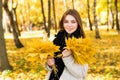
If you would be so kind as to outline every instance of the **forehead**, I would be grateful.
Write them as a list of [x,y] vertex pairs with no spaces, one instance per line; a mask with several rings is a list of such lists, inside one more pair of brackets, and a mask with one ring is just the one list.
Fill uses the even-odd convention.
[[68,14],[67,16],[66,14],[65,20],[76,20],[74,16]]

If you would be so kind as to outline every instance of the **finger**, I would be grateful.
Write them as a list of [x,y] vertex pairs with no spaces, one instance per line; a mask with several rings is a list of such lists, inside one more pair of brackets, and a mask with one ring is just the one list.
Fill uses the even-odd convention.
[[53,59],[53,58],[50,54],[49,56],[48,54],[47,59]]
[[70,49],[68,47],[64,47],[63,50]]

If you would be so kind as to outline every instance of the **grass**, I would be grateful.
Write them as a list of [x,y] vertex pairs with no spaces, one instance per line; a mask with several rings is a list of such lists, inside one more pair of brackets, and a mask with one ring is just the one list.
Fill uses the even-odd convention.
[[[95,39],[95,31],[93,31],[85,30],[86,36],[90,38],[94,43],[94,45],[97,51],[97,54],[95,55],[96,59],[97,60],[93,63],[89,65],[89,69],[87,77],[87,80],[120,80],[120,45],[120,34],[117,34],[115,30],[110,30],[108,33],[105,29],[101,29],[100,32],[101,39]],[[12,79],[10,75],[11,80],[15,79],[17,77],[18,79],[18,76],[14,76],[17,75],[22,75],[26,76],[22,78],[30,77],[29,78],[38,80],[41,76],[42,79],[44,77],[46,73],[41,66],[37,65],[40,67],[36,67],[39,71],[39,75],[38,72],[34,71],[35,68],[32,67],[36,65],[36,64],[40,64],[38,63],[34,64],[33,62],[32,65],[30,65],[30,63],[31,62],[26,62],[23,57],[27,56],[26,55],[25,52],[27,48],[28,50],[27,44],[33,42],[37,40],[42,39],[42,36],[38,36],[40,35],[36,32],[36,35],[37,33],[38,37],[31,37],[34,35],[32,34],[30,39],[30,37],[25,38],[25,37],[26,34],[28,35],[30,33],[23,33],[22,34],[24,37],[19,38],[25,47],[20,49],[17,49],[14,44],[13,39],[9,38],[6,38],[6,46],[9,60],[11,65],[13,65],[13,67],[18,67],[12,72],[11,72],[14,77]],[[31,71],[30,69],[28,73],[27,70],[23,69],[22,64],[23,66],[22,62],[23,64],[24,62],[24,66],[28,66],[29,63],[29,69],[34,68]],[[18,62],[20,62],[21,66],[19,64],[19,68],[16,64]],[[42,76],[40,75],[41,73],[42,75]],[[35,33],[34,34],[35,36]],[[30,67],[31,66],[31,68]]]

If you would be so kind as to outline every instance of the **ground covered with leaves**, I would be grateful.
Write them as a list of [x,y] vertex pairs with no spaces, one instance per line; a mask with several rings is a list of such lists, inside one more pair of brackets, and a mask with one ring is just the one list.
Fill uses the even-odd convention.
[[[11,65],[13,68],[13,70],[6,70],[2,72],[0,72],[0,80],[44,80],[47,72],[44,67],[44,64],[47,53],[40,53],[40,51],[38,48],[40,44],[41,46],[40,40],[42,40],[42,37],[38,37],[36,38],[20,38],[20,41],[23,43],[24,47],[25,48],[18,49],[15,47],[13,39],[6,39],[6,45],[8,56],[9,61]],[[100,30],[100,33],[101,39],[95,39],[95,32],[93,31],[86,30],[85,33],[86,33],[86,37],[90,38],[93,41],[94,45],[95,50],[96,48],[96,53],[95,55],[96,61],[93,63],[89,65],[89,69],[87,77],[87,80],[120,80],[120,33],[119,35],[116,31],[112,30],[108,32],[105,30]],[[42,46],[47,48],[46,49],[47,51],[49,47],[47,46]]]

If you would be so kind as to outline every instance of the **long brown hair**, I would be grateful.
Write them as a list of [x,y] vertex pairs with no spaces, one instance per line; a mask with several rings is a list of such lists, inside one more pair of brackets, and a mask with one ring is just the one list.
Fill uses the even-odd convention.
[[80,33],[83,39],[84,37],[85,39],[85,34],[83,30],[82,21],[80,16],[78,12],[74,9],[70,9],[66,11],[63,15],[60,21],[60,25],[59,23],[60,27],[61,28],[59,29],[64,30],[63,24],[64,20],[68,14],[73,16],[76,20],[78,24],[78,28],[80,29]]

